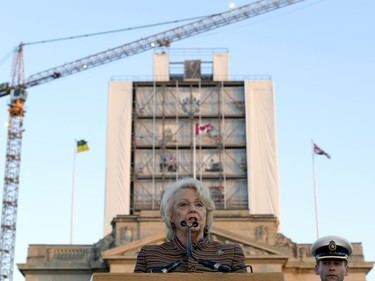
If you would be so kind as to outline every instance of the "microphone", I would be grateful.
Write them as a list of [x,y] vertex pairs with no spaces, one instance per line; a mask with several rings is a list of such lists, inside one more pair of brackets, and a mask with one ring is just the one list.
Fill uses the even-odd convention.
[[192,256],[192,252],[191,247],[192,249],[191,240],[191,228],[193,227],[197,227],[199,225],[197,221],[194,221],[192,225],[190,226],[188,225],[186,221],[182,220],[180,224],[184,227],[187,227],[187,254],[186,258],[192,257],[195,258]]
[[191,257],[199,263],[203,265],[212,269],[215,269],[220,272],[231,272],[232,270],[229,266],[223,265],[219,263],[216,263],[212,261],[204,259],[199,259],[195,257],[192,255],[191,244],[191,229],[192,227],[196,227],[200,224],[196,221],[194,221],[191,226],[188,225],[186,221],[181,221],[181,226],[186,227],[188,228],[187,239],[187,258]]
[[177,260],[170,263],[166,266],[160,269],[160,267],[155,269],[151,269],[150,273],[167,273],[172,271],[181,264],[184,260],[182,259],[178,260]]
[[191,226],[188,226],[187,222],[183,220],[180,224],[181,224],[181,226],[189,228],[196,227],[200,224],[196,221],[195,220]]
[[197,262],[203,265],[212,269],[215,269],[221,272],[230,272],[231,270],[231,268],[229,266],[223,265],[219,263],[216,263],[212,261],[203,259],[195,259]]

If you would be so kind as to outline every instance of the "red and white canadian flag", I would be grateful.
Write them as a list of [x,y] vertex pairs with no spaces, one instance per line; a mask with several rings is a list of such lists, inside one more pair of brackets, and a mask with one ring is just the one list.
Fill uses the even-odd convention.
[[196,123],[195,126],[195,135],[200,135],[207,134],[209,133],[213,126],[210,124],[202,124]]

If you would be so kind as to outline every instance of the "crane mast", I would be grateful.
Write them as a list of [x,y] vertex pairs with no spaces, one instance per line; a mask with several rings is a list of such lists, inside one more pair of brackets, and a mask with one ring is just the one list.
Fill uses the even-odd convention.
[[[11,94],[11,103],[9,107],[9,120],[3,197],[0,244],[0,281],[12,281],[16,230],[19,179],[24,111],[24,104],[26,100],[26,89],[35,86],[121,59],[127,57],[147,51],[156,47],[169,46],[171,43],[203,33],[288,6],[305,0],[258,0],[252,3],[221,13],[215,14],[193,22],[162,32],[89,56],[29,76],[27,80],[23,80],[23,67],[22,44],[19,49],[18,58],[13,69],[13,80],[11,86],[7,83],[0,84],[0,97]],[[19,78],[16,83],[15,77]]]
[[16,230],[18,197],[19,178],[23,127],[24,107],[24,100],[18,98],[14,103],[10,105],[9,110],[8,137],[7,141],[6,158],[3,195],[2,208],[0,256],[1,274],[0,280],[12,280],[14,254]]
[[8,133],[6,155],[6,160],[4,174],[4,183],[1,222],[0,261],[0,280],[12,280],[15,242],[18,198],[20,165],[23,127],[24,105],[26,98],[26,92],[21,86],[24,82],[23,44],[21,43],[14,54],[12,72],[12,90],[10,90],[11,98],[11,102],[8,109],[9,112]]

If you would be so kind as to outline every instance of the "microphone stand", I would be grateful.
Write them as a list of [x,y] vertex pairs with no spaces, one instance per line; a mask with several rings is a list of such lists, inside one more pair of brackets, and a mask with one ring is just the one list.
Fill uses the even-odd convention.
[[190,257],[192,258],[200,264],[201,264],[212,269],[216,269],[217,271],[224,272],[229,272],[232,270],[229,266],[223,265],[219,263],[216,263],[212,261],[204,259],[195,258],[192,254],[191,232],[191,227],[196,227],[199,225],[196,221],[190,226],[188,225],[186,221],[181,221],[181,226],[187,227],[187,255],[185,259],[183,260],[187,261]]
[[210,260],[195,258],[192,253],[191,232],[191,228],[196,227],[200,224],[199,223],[195,221],[192,225],[189,226],[186,221],[182,221],[180,225],[187,228],[187,251],[186,256],[185,258],[174,261],[162,268],[155,268],[150,270],[151,273],[167,273],[172,271],[182,263],[190,258],[194,259],[197,262],[209,268],[214,269],[215,269],[220,272],[231,272],[232,270],[229,266],[214,262]]
[[191,229],[192,227],[196,227],[198,226],[198,222],[194,222],[191,226],[188,226],[186,221],[182,221],[180,226],[187,227],[188,231],[187,240],[187,254],[185,258],[174,261],[170,263],[164,267],[160,268],[155,268],[150,270],[151,273],[167,273],[172,271],[173,270],[185,261],[188,261],[189,257],[190,257],[196,260],[192,255],[191,246]]
[[192,256],[192,252],[191,233],[191,229],[192,227],[196,227],[198,226],[198,222],[194,222],[191,226],[188,225],[186,221],[182,221],[181,224],[183,226],[187,227],[187,255],[185,259],[186,260],[190,259],[188,258],[190,257],[194,259],[196,259]]

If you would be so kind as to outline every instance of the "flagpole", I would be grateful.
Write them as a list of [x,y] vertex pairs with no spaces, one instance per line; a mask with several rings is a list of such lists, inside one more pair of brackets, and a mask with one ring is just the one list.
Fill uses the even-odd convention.
[[319,232],[319,220],[318,201],[318,194],[316,181],[315,162],[315,161],[314,142],[312,140],[312,158],[313,176],[313,181],[315,197],[315,207],[316,225],[317,239],[318,239],[320,235]]
[[75,184],[75,171],[76,163],[77,145],[77,141],[75,141],[74,151],[73,164],[73,175],[72,188],[72,192],[71,211],[71,217],[70,236],[70,244],[74,243],[73,242],[73,234],[74,216],[74,210]]

